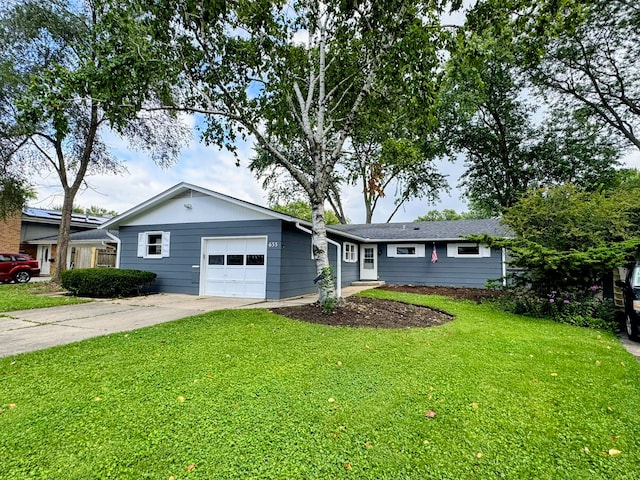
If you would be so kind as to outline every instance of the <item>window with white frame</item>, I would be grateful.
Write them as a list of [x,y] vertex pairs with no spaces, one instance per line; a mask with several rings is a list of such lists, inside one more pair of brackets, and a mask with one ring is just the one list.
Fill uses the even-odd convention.
[[387,247],[387,257],[404,258],[425,257],[425,244],[389,244]]
[[357,262],[358,258],[358,253],[357,245],[349,242],[343,242],[343,258],[344,262],[353,263]]
[[148,232],[140,232],[138,235],[138,245],[137,256],[148,259],[169,257],[170,251],[170,232],[156,231],[152,231]]
[[491,251],[490,247],[475,243],[451,243],[447,245],[447,257],[458,258],[486,258],[491,257]]

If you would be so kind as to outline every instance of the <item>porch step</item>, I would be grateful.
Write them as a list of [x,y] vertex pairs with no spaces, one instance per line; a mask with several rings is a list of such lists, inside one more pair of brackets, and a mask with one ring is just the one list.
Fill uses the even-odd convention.
[[372,280],[368,281],[363,280],[359,281],[353,281],[350,286],[367,286],[376,287],[384,285],[386,283],[383,281],[374,281]]

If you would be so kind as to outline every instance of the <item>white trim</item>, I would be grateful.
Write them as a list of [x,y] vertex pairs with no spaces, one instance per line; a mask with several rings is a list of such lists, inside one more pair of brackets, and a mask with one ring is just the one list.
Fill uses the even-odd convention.
[[347,263],[356,263],[358,260],[358,247],[355,243],[349,242],[343,242],[343,261]]
[[[137,255],[139,258],[150,259],[158,259],[165,258],[170,256],[170,231],[146,231],[144,232],[139,232],[138,235]],[[160,236],[160,254],[148,254],[148,247],[151,245],[148,240],[151,235]]]
[[[396,258],[418,258],[425,257],[425,245],[423,244],[414,243],[408,244],[409,243],[404,243],[400,244],[387,244],[387,257]],[[413,249],[412,253],[404,253],[398,250],[402,250],[404,249]]]
[[167,190],[130,209],[119,215],[110,219],[98,227],[101,229],[116,229],[120,226],[128,224],[128,221],[166,201],[174,197],[190,190],[196,192],[240,206],[254,211],[259,212],[277,219],[293,222],[299,222],[311,225],[310,223],[251,203],[185,182],[181,182]]
[[[487,258],[491,257],[491,248],[487,246],[476,243],[467,242],[465,243],[447,243],[447,257],[454,258]],[[478,253],[462,253],[458,250],[465,247],[478,247]]]

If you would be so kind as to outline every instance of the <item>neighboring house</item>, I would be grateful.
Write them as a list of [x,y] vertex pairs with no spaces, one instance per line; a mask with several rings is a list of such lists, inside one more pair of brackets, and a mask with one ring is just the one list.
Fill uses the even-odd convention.
[[[116,267],[118,234],[117,230],[109,230],[93,229],[76,232],[71,234],[69,240],[69,248],[67,258],[67,269],[82,268],[93,268]],[[57,235],[31,241],[30,244],[45,245],[57,242]]]
[[[36,258],[39,262],[41,270],[41,275],[49,275],[55,272],[55,263],[58,228],[61,222],[61,211],[32,208],[24,208],[21,214],[10,218],[0,226],[0,250],[4,251],[24,253]],[[106,218],[73,213],[70,233],[80,232],[88,230],[95,230]]]
[[[269,209],[187,183],[181,183],[104,223],[100,228],[119,230],[119,267],[154,271],[158,276],[153,287],[158,291],[217,296],[231,296],[266,299],[280,299],[316,292],[316,273],[311,244],[310,223]],[[469,220],[465,221],[409,223],[372,225],[342,225],[329,227],[329,256],[341,288],[355,281],[382,281],[392,284],[410,284],[484,287],[487,281],[503,278],[505,265],[504,252],[464,240],[464,236],[474,234],[505,235],[497,220]],[[431,262],[435,250],[438,262]]]

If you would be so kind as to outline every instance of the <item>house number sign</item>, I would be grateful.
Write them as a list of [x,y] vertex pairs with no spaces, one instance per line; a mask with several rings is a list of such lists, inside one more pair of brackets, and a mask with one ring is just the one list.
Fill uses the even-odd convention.
[[275,248],[279,247],[279,242],[275,241],[272,241],[268,242],[268,247],[271,248]]

